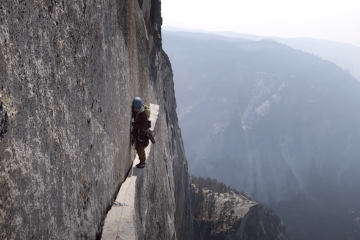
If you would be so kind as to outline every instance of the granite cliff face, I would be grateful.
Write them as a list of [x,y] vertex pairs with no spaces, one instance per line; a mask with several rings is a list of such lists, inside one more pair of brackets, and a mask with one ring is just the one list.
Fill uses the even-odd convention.
[[154,130],[157,142],[151,149],[146,167],[137,178],[135,215],[137,239],[195,239],[191,206],[188,168],[176,112],[176,105],[172,72],[169,59],[162,49],[161,38],[161,1],[155,0],[67,1],[3,1],[0,5],[0,234],[2,239],[100,239],[104,219],[132,163],[135,154],[129,143],[130,133],[130,108],[133,97],[140,96],[148,103],[160,105],[159,116]]
[[[130,166],[134,155],[129,143],[130,107],[132,98],[139,95],[147,102],[159,104],[161,117],[155,131],[158,141],[151,154],[146,172],[139,182],[139,193],[143,202],[139,211],[140,222],[144,227],[143,233],[149,239],[188,239],[186,224],[191,224],[185,216],[190,216],[187,206],[187,166],[175,110],[176,106],[169,60],[161,48],[161,20],[160,0],[149,1],[45,1],[1,1],[0,8],[0,168],[0,231],[2,239],[93,239],[100,236],[102,221]],[[158,222],[159,229],[145,227],[151,222]],[[157,215],[161,208],[161,216]]]

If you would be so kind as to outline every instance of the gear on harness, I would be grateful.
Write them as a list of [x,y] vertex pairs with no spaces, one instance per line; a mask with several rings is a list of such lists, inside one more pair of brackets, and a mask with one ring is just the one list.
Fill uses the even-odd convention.
[[150,130],[152,129],[142,130],[139,129],[136,134],[136,141],[137,141],[141,142],[144,146],[148,146],[149,143],[149,139],[154,145],[155,143],[155,141],[153,132]]
[[147,132],[149,130],[145,130],[139,129],[138,130],[136,134],[136,141],[141,142],[144,147],[148,146],[149,142],[149,140]]

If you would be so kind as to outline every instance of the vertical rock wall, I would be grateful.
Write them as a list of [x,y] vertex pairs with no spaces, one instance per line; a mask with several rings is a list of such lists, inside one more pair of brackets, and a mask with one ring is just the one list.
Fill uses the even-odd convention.
[[130,166],[134,154],[129,145],[130,107],[133,96],[140,96],[147,102],[160,104],[160,123],[156,130],[157,144],[151,154],[148,167],[139,181],[139,223],[148,239],[188,239],[185,220],[191,220],[187,210],[187,166],[176,115],[176,108],[170,64],[161,47],[161,13],[159,0],[115,0],[75,1],[45,0],[24,1],[2,0],[0,4],[0,214],[0,235],[4,239],[95,239],[100,233],[103,219]]
[[161,2],[154,0],[151,1],[139,0],[139,5],[142,10],[148,34],[150,53],[150,78],[152,90],[150,96],[150,102],[156,102],[160,107],[159,116],[154,131],[156,138],[156,144],[152,146],[147,162],[146,170],[138,178],[136,192],[136,205],[135,209],[136,215],[138,239],[193,239],[193,229],[189,194],[188,173],[188,167],[183,144],[176,111],[176,103],[172,70],[169,58],[163,50],[161,42],[161,27],[162,23],[161,12]]
[[164,94],[158,103],[160,106],[160,111],[155,130],[156,144],[152,146],[147,162],[146,170],[137,178],[136,205],[136,214],[138,239],[193,239],[193,231],[188,183],[187,162],[185,154],[176,112],[175,97],[170,64],[163,50],[156,53],[157,67],[153,69],[152,76],[156,76],[154,85],[156,92]]

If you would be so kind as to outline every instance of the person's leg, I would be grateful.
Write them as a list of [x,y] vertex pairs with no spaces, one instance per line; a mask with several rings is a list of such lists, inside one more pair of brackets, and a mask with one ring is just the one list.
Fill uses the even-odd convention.
[[145,148],[144,148],[140,142],[137,142],[136,145],[136,150],[140,160],[140,164],[145,164],[146,162]]

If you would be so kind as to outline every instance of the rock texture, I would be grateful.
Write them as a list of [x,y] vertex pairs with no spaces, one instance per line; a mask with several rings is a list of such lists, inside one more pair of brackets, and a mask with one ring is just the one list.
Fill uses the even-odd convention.
[[191,193],[192,205],[192,213],[194,217],[194,239],[199,240],[236,240],[240,239],[245,240],[255,239],[268,240],[288,240],[287,236],[285,232],[285,227],[283,221],[271,211],[258,204],[245,195],[240,193],[235,190],[230,188],[223,184],[209,178],[205,179],[192,177]]
[[[132,97],[139,96],[147,102],[159,105],[159,115],[154,131],[157,140],[149,152],[146,168],[139,172],[136,182],[134,217],[137,239],[196,239],[198,231],[196,223],[194,229],[191,208],[188,168],[176,112],[176,104],[172,71],[169,59],[162,49],[161,36],[161,4],[160,0],[58,1],[17,1],[3,0],[0,4],[0,212],[0,238],[8,239],[100,239],[104,218],[132,164],[134,153],[130,146],[130,109]],[[251,220],[261,217],[261,211],[248,211],[245,227]],[[235,234],[242,234],[243,239],[252,239],[252,232],[237,229]],[[256,222],[250,227],[255,229]]]
[[136,215],[138,239],[193,239],[192,220],[190,211],[191,204],[188,192],[189,188],[187,171],[188,167],[177,117],[174,88],[169,60],[164,52],[157,52],[156,59],[157,68],[153,68],[151,75],[156,76],[155,91],[163,94],[163,98],[159,99],[160,110],[155,129],[156,143],[150,152],[147,162],[146,170],[137,179],[136,205],[135,209]]
[[187,194],[187,166],[175,109],[176,108],[170,63],[161,46],[161,9],[159,0],[59,1],[15,1],[5,0],[0,3],[0,155],[0,234],[2,239],[94,239],[100,236],[103,219],[128,171],[134,156],[129,144],[130,108],[132,97],[141,96],[147,103],[152,102],[160,105],[160,115],[155,133],[158,141],[150,154],[149,163],[144,174],[138,182],[139,212],[138,218],[144,239],[190,239],[191,222]]

